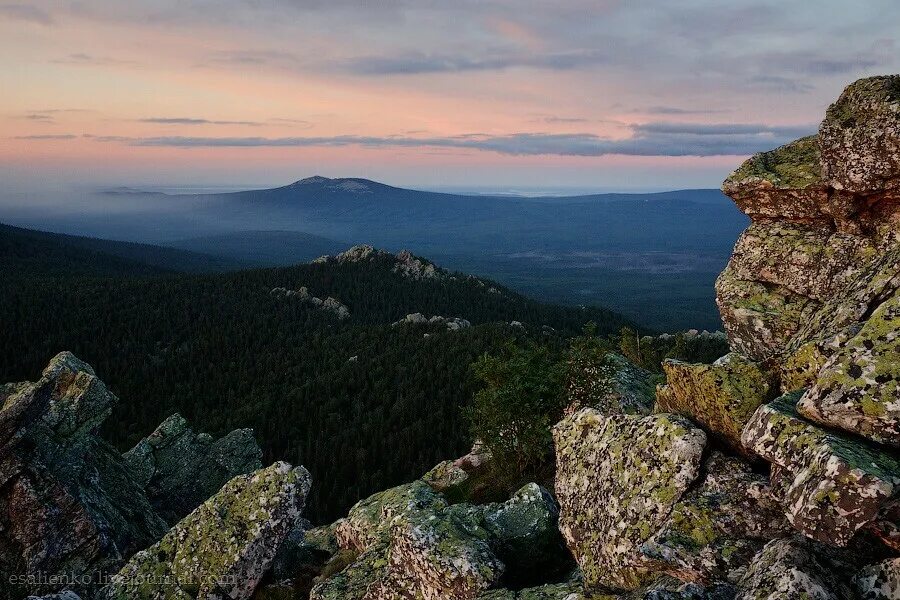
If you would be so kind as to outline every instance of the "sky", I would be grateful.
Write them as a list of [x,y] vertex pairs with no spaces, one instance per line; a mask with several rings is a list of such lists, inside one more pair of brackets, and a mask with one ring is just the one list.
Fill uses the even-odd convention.
[[333,177],[365,177],[407,187],[440,188],[639,190],[714,187],[747,156],[814,132],[824,111],[848,82],[869,75],[900,72],[900,4],[894,0],[774,0],[647,0],[639,3],[614,0],[25,0],[0,2],[0,176],[8,189],[68,184],[275,186],[315,174]]

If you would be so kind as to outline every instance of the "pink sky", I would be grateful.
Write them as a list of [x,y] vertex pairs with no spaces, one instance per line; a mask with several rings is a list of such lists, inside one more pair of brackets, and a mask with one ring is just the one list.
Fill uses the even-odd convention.
[[[281,184],[313,174],[367,177],[409,186],[560,186],[630,189],[713,187],[747,154],[813,131],[825,107],[847,82],[864,75],[898,70],[890,13],[897,13],[896,3],[873,2],[864,8],[813,11],[802,3],[735,2],[727,10],[712,2],[690,1],[676,14],[663,1],[654,9],[615,2],[527,2],[527,11],[503,0],[460,4],[387,2],[375,9],[368,3],[270,2],[263,8],[236,0],[183,2],[37,1],[0,7],[0,175],[20,181],[71,180],[102,184]],[[842,34],[840,49],[829,41]]]

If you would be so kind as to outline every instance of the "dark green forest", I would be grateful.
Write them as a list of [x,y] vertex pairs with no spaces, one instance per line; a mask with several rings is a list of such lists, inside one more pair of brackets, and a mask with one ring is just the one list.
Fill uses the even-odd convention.
[[[469,365],[484,354],[531,340],[559,349],[589,321],[597,323],[597,334],[613,333],[632,323],[611,311],[554,306],[535,302],[489,282],[458,274],[416,281],[393,271],[394,258],[384,255],[371,262],[313,264],[215,274],[167,273],[162,267],[67,243],[5,227],[0,233],[0,381],[34,380],[52,355],[68,349],[91,365],[121,400],[103,435],[125,451],[173,412],[180,412],[198,429],[219,435],[237,427],[252,427],[268,461],[282,459],[307,466],[315,479],[307,515],[319,523],[336,517],[362,496],[416,477],[441,460],[460,455],[472,442],[462,412],[477,387]],[[343,321],[299,299],[271,294],[273,287],[297,289],[303,285],[317,297],[334,297],[349,307],[351,316]],[[444,325],[390,325],[411,312],[469,319],[473,327],[449,332]],[[508,324],[515,320],[525,324],[524,328]],[[177,255],[168,262],[177,269]]]

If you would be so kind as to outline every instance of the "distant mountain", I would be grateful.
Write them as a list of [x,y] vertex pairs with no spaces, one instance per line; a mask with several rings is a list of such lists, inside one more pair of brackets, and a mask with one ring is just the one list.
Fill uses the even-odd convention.
[[365,179],[313,176],[278,188],[225,193],[180,195],[119,193],[97,200],[104,209],[91,212],[33,213],[13,221],[33,227],[167,245],[216,255],[226,260],[262,266],[277,266],[307,260],[315,254],[336,251],[328,240],[338,240],[346,244],[370,244],[395,251],[404,249],[440,260],[446,266],[491,278],[539,299],[576,305],[614,306],[630,317],[657,329],[716,328],[722,327],[714,302],[713,282],[725,264],[738,235],[749,221],[719,190],[686,190],[648,194],[613,194],[544,198],[452,194],[403,189]]
[[13,227],[0,223],[0,273],[8,275],[34,274],[51,275],[149,275],[178,272],[204,272],[230,270],[240,267],[241,261],[158,246],[60,234]]
[[326,254],[334,254],[346,248],[347,244],[303,232],[287,231],[243,231],[199,237],[176,241],[166,244],[172,247],[199,253],[205,253],[228,258],[238,262],[260,266],[285,266],[306,262]]

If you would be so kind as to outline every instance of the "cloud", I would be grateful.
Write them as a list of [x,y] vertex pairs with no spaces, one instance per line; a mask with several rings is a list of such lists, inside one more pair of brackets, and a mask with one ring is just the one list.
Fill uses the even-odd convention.
[[96,138],[102,141],[125,142],[133,146],[190,148],[199,147],[331,147],[358,146],[372,148],[450,148],[494,152],[507,155],[601,156],[612,155],[653,156],[698,156],[747,155],[773,148],[815,131],[815,126],[769,126],[754,124],[717,124],[650,123],[632,126],[632,137],[623,139],[614,139],[587,133],[557,134],[530,132],[501,135],[471,134],[443,137],[384,136],[364,136],[350,135],[323,137],[204,137],[174,136],[135,138]]
[[54,23],[54,20],[50,14],[39,7],[22,4],[0,4],[0,18],[4,19],[24,21],[44,25],[50,25]]
[[395,56],[365,56],[348,59],[337,65],[344,70],[357,75],[402,75],[497,70],[503,70],[513,68],[527,68],[549,70],[570,70],[580,67],[608,62],[607,52],[595,50],[576,51],[538,54],[501,54],[494,56],[469,57],[441,54],[411,53]]
[[71,134],[40,134],[38,135],[33,135],[17,136],[13,139],[22,140],[42,141],[61,140],[69,140],[77,138],[78,136]]
[[726,112],[725,110],[699,108],[695,109],[691,108],[685,108],[673,106],[651,106],[641,109],[635,109],[635,112],[662,115],[691,115],[714,114]]
[[232,125],[259,126],[263,124],[256,121],[224,120],[213,120],[202,118],[185,118],[151,117],[147,118],[139,119],[139,122],[159,124],[182,125],[206,125],[210,124],[217,125]]
[[49,61],[55,64],[85,66],[137,66],[141,63],[131,60],[118,59],[113,57],[91,55],[84,53],[73,53],[63,57]]

